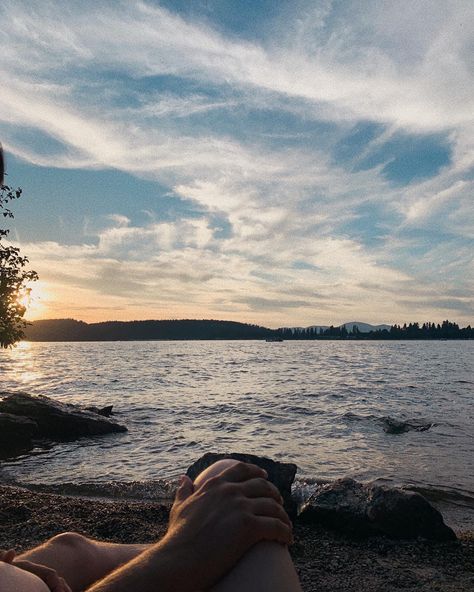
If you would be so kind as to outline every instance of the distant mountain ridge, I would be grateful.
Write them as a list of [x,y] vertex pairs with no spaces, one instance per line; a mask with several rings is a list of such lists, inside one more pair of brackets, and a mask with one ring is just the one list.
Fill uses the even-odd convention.
[[357,322],[351,322],[340,325],[340,328],[344,326],[347,330],[349,332],[353,331],[354,326],[357,326],[358,330],[363,333],[367,333],[371,331],[375,331],[390,330],[391,326],[386,324],[373,325],[368,323],[361,322],[355,321]]
[[[344,323],[335,327],[340,328],[345,327],[348,332],[352,332],[354,327],[357,326],[358,330],[362,333],[368,333],[372,331],[390,330],[391,326],[387,324],[372,325],[368,323],[356,321],[351,321],[353,322]],[[297,330],[312,329],[320,331],[325,331],[331,327],[328,325],[312,325],[308,327],[294,327],[291,329]]]

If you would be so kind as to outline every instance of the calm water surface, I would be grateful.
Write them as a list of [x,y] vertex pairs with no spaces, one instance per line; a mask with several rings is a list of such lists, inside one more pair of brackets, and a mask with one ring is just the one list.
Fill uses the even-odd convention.
[[[116,419],[130,427],[128,433],[65,443],[1,464],[1,476],[25,482],[73,483],[145,480],[174,477],[206,451],[244,451],[298,463],[300,478],[332,479],[347,475],[364,480],[380,478],[396,482],[474,495],[474,342],[316,342],[224,342],[24,343],[14,350],[0,353],[1,390],[20,390],[44,394],[66,402],[101,405],[114,404]],[[394,435],[383,432],[380,417],[422,420],[436,424],[427,431]]]

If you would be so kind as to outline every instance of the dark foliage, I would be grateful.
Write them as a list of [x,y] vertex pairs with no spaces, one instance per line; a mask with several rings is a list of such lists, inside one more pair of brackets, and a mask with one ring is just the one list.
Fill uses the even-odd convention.
[[361,332],[356,324],[351,331],[348,331],[345,326],[337,327],[332,326],[326,329],[321,329],[313,327],[299,329],[285,328],[277,330],[284,340],[330,339],[386,340],[407,340],[452,339],[474,339],[474,329],[469,325],[464,328],[460,328],[458,324],[446,320],[439,324],[428,322],[420,326],[418,322],[401,325],[394,325],[389,328],[391,329],[375,330],[368,332]]
[[27,338],[34,341],[116,341],[139,340],[208,340],[265,339],[274,335],[276,331],[254,325],[228,321],[208,320],[153,320],[122,322],[116,321],[89,324],[71,319],[62,320],[47,320],[34,322],[27,330]]
[[26,338],[33,341],[118,341],[141,340],[250,340],[283,338],[285,340],[379,340],[402,339],[474,339],[474,330],[470,326],[461,329],[457,324],[445,321],[440,325],[425,323],[421,328],[417,323],[402,326],[395,325],[389,329],[361,333],[356,325],[350,332],[344,327],[331,327],[319,331],[318,328],[285,328],[273,330],[260,326],[229,321],[207,320],[153,320],[122,322],[114,321],[89,324],[71,319],[56,319],[33,322],[26,330]]
[[[29,295],[28,283],[38,279],[36,272],[24,269],[28,262],[28,258],[20,254],[20,249],[4,242],[8,236],[9,230],[0,228],[0,347],[7,348],[12,346],[23,338],[26,324],[23,318],[27,308],[21,301],[21,297]],[[0,187],[0,214],[5,218],[13,218],[13,214],[9,207],[10,202],[20,198],[22,189],[15,189],[3,184],[4,174],[4,167],[3,152],[0,144],[0,179],[2,183]]]

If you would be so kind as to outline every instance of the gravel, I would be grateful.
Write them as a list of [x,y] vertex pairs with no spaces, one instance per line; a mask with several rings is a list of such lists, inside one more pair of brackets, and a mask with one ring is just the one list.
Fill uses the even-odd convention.
[[[295,543],[291,551],[305,592],[376,592],[423,591],[430,592],[474,592],[474,532],[461,532],[458,542],[434,543],[423,540],[409,541],[396,541],[383,537],[364,539],[351,539],[318,526],[295,525]],[[152,543],[162,537],[166,531],[168,507],[157,503],[91,499],[38,493],[14,487],[0,486],[0,549],[14,548],[19,552],[44,542],[48,538],[63,531],[75,531],[97,539],[114,542]]]

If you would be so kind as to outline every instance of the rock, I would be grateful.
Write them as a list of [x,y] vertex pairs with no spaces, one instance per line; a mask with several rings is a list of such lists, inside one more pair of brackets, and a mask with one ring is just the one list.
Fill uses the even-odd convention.
[[38,435],[38,426],[35,421],[8,413],[0,413],[0,457],[4,457],[22,453],[30,450],[33,446],[32,439]]
[[432,423],[419,421],[420,420],[408,420],[410,421],[400,420],[389,417],[382,417],[380,421],[383,427],[384,432],[391,434],[398,434],[405,433],[411,431],[416,431],[420,432],[425,431],[436,425]]
[[303,522],[318,523],[354,536],[360,537],[384,534],[388,537],[410,539],[421,537],[431,540],[442,541],[455,540],[456,536],[452,529],[445,524],[441,514],[420,494],[395,488],[390,488],[373,483],[361,484],[347,477],[321,486],[303,507],[299,517]]
[[268,480],[274,484],[279,489],[284,501],[284,506],[288,514],[292,519],[296,517],[296,505],[291,496],[291,487],[298,467],[292,463],[283,463],[264,457],[249,454],[235,453],[207,453],[189,467],[186,474],[193,480],[204,470],[218,460],[227,459],[234,459],[240,461],[254,464],[266,470],[268,474]]
[[56,401],[42,395],[34,396],[21,392],[17,392],[6,397],[0,403],[0,411],[27,418],[36,422],[38,428],[37,437],[58,440],[67,440],[85,436],[100,435],[110,433],[127,431],[126,427],[90,411],[83,410],[77,406]]
[[85,407],[85,410],[88,411],[92,412],[105,417],[110,417],[113,413],[113,405],[109,405],[101,408],[95,406],[91,406]]

